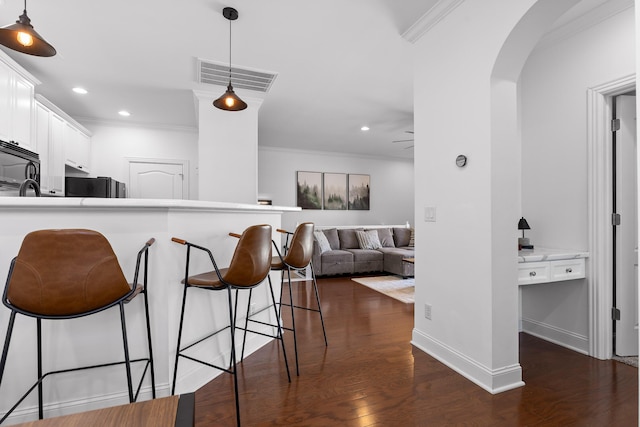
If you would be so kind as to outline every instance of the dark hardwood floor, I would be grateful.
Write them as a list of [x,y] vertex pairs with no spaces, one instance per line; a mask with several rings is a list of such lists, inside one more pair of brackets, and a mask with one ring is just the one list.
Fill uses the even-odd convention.
[[[292,371],[292,382],[288,384],[278,345],[273,341],[245,359],[239,367],[240,401],[243,426],[633,426],[638,425],[638,369],[615,361],[602,361],[588,357],[525,334],[520,335],[520,360],[526,386],[493,396],[410,344],[413,321],[413,305],[401,303],[345,278],[318,280],[327,331],[329,346],[325,347],[317,313],[297,311],[296,318],[299,337],[300,376],[296,378],[291,333],[285,339]],[[231,376],[222,374],[196,392],[196,426],[235,426],[235,417]],[[293,284],[299,298],[311,299],[310,286]]]

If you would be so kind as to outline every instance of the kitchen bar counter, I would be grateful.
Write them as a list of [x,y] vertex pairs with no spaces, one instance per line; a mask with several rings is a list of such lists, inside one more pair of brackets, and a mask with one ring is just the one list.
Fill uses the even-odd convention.
[[[30,231],[51,228],[84,228],[97,230],[106,236],[113,247],[127,279],[132,280],[137,252],[150,237],[157,240],[150,250],[149,275],[149,294],[158,397],[169,395],[174,361],[185,261],[185,247],[171,242],[171,237],[178,237],[210,248],[220,266],[228,265],[237,241],[228,232],[241,233],[247,226],[266,223],[272,226],[274,239],[279,239],[282,215],[300,208],[184,200],[110,199],[87,198],[0,198],[0,239],[0,280],[5,283],[11,259],[17,254],[23,238]],[[118,310],[110,309],[92,316],[74,320],[43,322],[44,366],[46,370],[68,368],[123,359]],[[44,382],[45,417],[50,417],[128,403],[124,367],[119,366],[49,377]],[[3,383],[0,388],[0,412],[5,412],[32,383],[36,371],[35,320],[18,315]],[[201,295],[190,296],[184,343],[190,342],[212,325],[223,326],[228,323],[227,293],[203,291]],[[131,358],[146,357],[142,299],[126,306]],[[176,393],[192,392],[221,373],[214,369],[181,361]],[[195,355],[209,354],[215,356],[213,362],[223,366],[229,362],[229,336],[222,333],[219,337],[195,349]],[[7,425],[37,419],[37,395],[33,393],[7,421]],[[211,270],[209,258],[193,252],[192,259],[193,273]],[[258,311],[268,304],[267,286],[259,286],[252,295]],[[250,353],[267,343],[269,338],[249,334],[246,347]],[[0,339],[4,339],[10,311],[0,304]],[[150,382],[146,379],[138,401],[151,398]],[[141,376],[140,368],[133,366],[134,382]],[[239,307],[246,307],[246,295],[240,295]],[[276,293],[280,277],[276,274],[272,278]],[[238,321],[245,317],[239,312]],[[274,358],[273,363],[282,363]]]

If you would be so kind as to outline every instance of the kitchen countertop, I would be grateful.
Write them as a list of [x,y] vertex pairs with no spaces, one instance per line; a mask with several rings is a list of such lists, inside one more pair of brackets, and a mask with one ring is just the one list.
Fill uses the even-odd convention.
[[588,252],[576,250],[564,249],[536,248],[532,250],[522,250],[518,251],[518,263],[529,262],[549,261],[558,260],[584,258],[588,258],[589,254]]
[[279,213],[301,211],[300,207],[292,207],[224,202],[191,200],[157,199],[106,198],[49,197],[1,197],[0,202],[1,208],[27,208],[31,207],[70,208],[76,207],[83,208],[124,208],[137,209],[141,208],[150,209],[195,210],[228,211],[258,211]]

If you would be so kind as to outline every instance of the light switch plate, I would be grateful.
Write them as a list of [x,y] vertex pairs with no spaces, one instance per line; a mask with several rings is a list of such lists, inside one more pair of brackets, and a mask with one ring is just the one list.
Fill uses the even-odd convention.
[[436,207],[425,207],[425,214],[424,218],[425,222],[436,222]]

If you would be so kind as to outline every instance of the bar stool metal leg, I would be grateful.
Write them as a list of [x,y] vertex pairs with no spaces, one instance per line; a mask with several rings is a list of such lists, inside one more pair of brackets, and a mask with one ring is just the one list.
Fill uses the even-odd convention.
[[123,344],[125,360],[125,365],[127,380],[129,399],[130,403],[134,402],[132,383],[132,379],[130,362],[126,326],[124,308],[124,302],[119,304],[121,323],[123,340]]
[[43,375],[42,362],[42,340],[41,336],[42,331],[41,324],[41,320],[42,319],[38,318],[36,324],[37,322],[37,372],[39,381],[38,382],[38,409],[39,419],[43,419],[43,387],[41,379]]
[[288,284],[290,300],[290,307],[292,324],[292,328],[294,339],[294,347],[296,366],[296,375],[299,376],[299,364],[298,355],[297,336],[295,320],[294,306],[294,302],[292,293],[291,276],[291,269],[289,266],[287,270],[288,272]]
[[239,392],[238,382],[237,375],[236,354],[235,347],[235,313],[233,309],[232,311],[233,306],[231,292],[231,288],[227,287],[228,294],[229,312],[230,323],[231,345],[231,363],[233,367],[231,372],[233,376],[234,386],[235,402],[237,422],[237,426],[240,427],[241,424],[240,419]]
[[312,262],[309,263],[309,264],[311,271],[314,289],[319,312],[323,331],[324,336],[325,346],[328,346],[328,344],[325,326],[320,301],[319,295],[316,278]]

